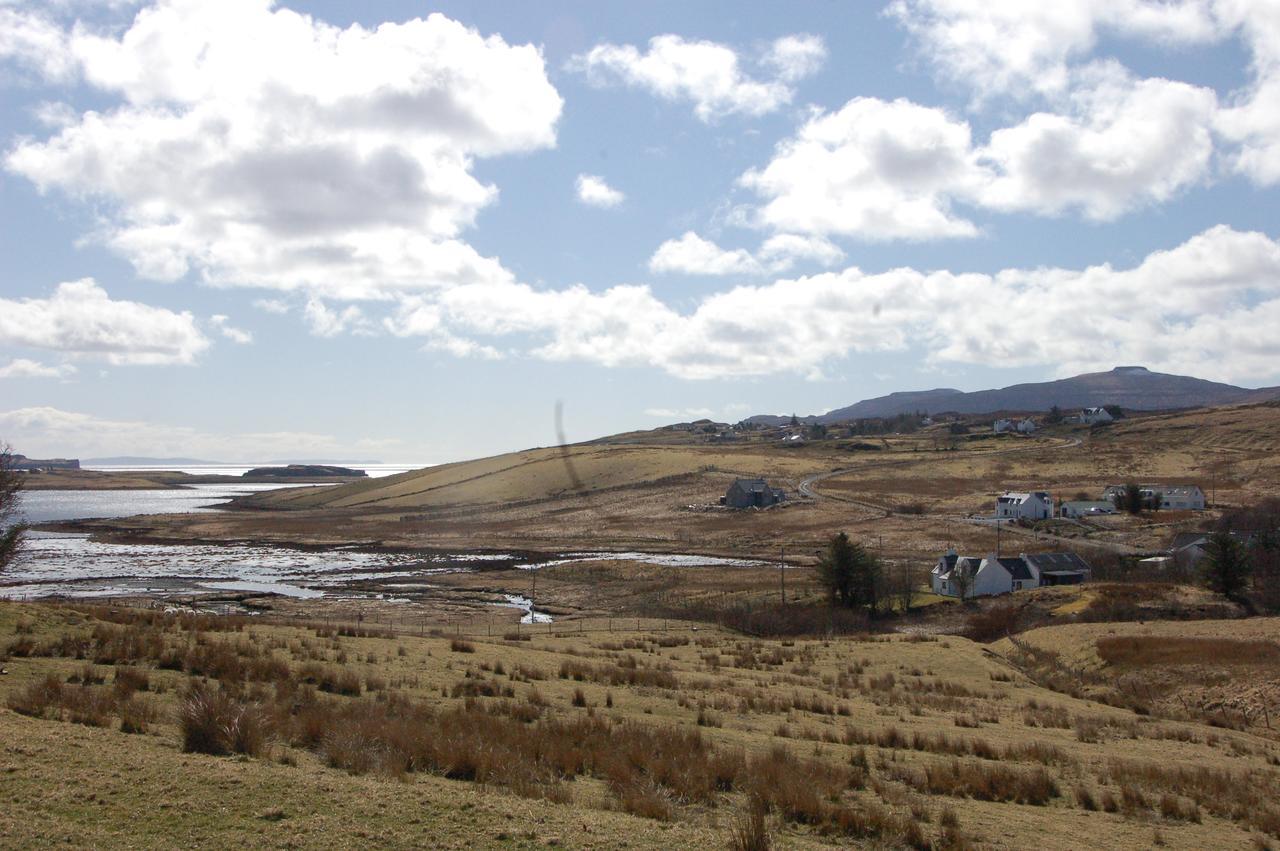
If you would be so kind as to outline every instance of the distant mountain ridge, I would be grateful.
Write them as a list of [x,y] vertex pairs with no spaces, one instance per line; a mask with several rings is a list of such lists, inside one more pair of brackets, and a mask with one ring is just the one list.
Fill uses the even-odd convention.
[[[1280,398],[1280,387],[1252,389],[1192,377],[1153,372],[1141,366],[1121,366],[1107,372],[1090,373],[1048,382],[1018,384],[999,389],[965,392],[949,388],[900,392],[862,401],[821,415],[801,418],[803,422],[828,424],[866,418],[887,417],[918,412],[933,413],[953,412],[971,414],[1017,411],[1025,412],[1046,411],[1055,405],[1064,410],[1110,405],[1133,410],[1165,410],[1267,401]],[[760,415],[749,420],[772,425],[790,420],[786,417]]]

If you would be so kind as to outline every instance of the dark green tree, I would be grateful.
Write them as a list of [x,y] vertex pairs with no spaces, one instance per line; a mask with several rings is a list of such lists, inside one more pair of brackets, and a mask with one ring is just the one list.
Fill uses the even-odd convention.
[[826,589],[833,605],[839,605],[852,608],[866,606],[874,613],[878,605],[882,571],[880,561],[858,544],[851,542],[846,533],[842,532],[832,537],[824,553],[820,556],[816,568],[820,584]]
[[7,446],[0,444],[0,570],[10,563],[17,554],[21,545],[24,527],[16,520],[18,493],[22,484],[22,473],[14,468],[12,454]]
[[1051,407],[1045,420],[1050,424],[1057,424],[1063,421],[1064,418],[1060,407],[1054,403]]
[[1124,485],[1122,491],[1113,497],[1116,508],[1134,515],[1140,514],[1144,507],[1144,501],[1140,485],[1130,481]]
[[1202,580],[1209,589],[1228,597],[1233,597],[1245,588],[1251,571],[1249,554],[1241,543],[1228,532],[1219,531],[1212,534],[1205,545],[1205,555],[1200,566]]

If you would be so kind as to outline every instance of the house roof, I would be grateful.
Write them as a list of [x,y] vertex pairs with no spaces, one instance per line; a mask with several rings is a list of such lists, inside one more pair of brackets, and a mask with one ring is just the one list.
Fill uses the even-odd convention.
[[1031,580],[1034,578],[1025,560],[1020,557],[1002,557],[994,560],[1008,572],[1014,580]]
[[1004,502],[1016,504],[1020,504],[1027,501],[1033,497],[1037,497],[1043,500],[1048,500],[1048,494],[1044,492],[1007,492],[997,498],[997,502]]
[[1037,554],[1023,554],[1022,558],[1042,574],[1059,575],[1066,573],[1090,572],[1091,568],[1082,558],[1074,553],[1041,553]]
[[1076,510],[1088,510],[1092,508],[1104,508],[1114,510],[1115,507],[1113,502],[1109,500],[1075,500],[1062,503],[1062,509],[1070,508]]
[[763,478],[749,479],[738,478],[734,481],[733,485],[749,492],[765,492],[770,489],[767,483]]

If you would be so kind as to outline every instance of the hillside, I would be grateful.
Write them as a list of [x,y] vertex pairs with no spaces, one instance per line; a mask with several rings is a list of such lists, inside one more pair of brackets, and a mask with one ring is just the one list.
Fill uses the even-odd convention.
[[[1280,396],[1280,388],[1250,389],[1192,377],[1153,372],[1143,367],[1130,366],[1048,382],[1018,384],[999,389],[965,392],[946,388],[922,391],[897,392],[881,397],[861,401],[818,416],[806,417],[804,422],[835,423],[863,418],[886,417],[904,413],[926,412],[989,413],[1000,411],[1048,411],[1054,404],[1064,409],[1110,405],[1142,411],[1183,409],[1266,401]],[[757,422],[776,425],[781,418],[764,415],[750,418]]]

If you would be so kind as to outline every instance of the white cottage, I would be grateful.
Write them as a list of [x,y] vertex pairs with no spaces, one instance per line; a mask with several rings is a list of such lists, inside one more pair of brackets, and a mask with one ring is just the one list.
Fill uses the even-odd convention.
[[1089,425],[1112,422],[1114,419],[1111,414],[1101,407],[1090,407],[1082,410],[1080,418],[1080,422]]
[[1051,495],[1046,492],[1007,492],[997,497],[995,517],[999,518],[1037,520],[1051,518],[1053,513],[1053,503]]

